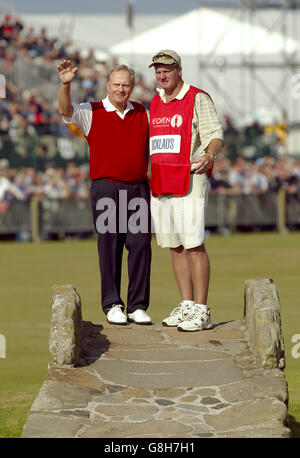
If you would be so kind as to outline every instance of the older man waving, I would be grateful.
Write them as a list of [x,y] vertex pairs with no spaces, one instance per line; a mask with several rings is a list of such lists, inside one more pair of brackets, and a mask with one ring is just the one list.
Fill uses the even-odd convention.
[[[138,324],[151,324],[151,318],[146,312],[149,305],[151,249],[151,239],[149,208],[150,195],[147,179],[148,145],[148,121],[146,111],[142,105],[128,100],[134,87],[134,71],[123,64],[115,67],[110,72],[107,83],[107,96],[103,101],[72,104],[70,93],[70,87],[78,69],[68,60],[63,60],[58,67],[61,84],[59,94],[59,110],[64,120],[80,127],[89,143],[90,153],[91,200],[95,227],[98,237],[98,247],[101,283],[102,307],[109,323],[123,325],[127,323],[127,319]],[[125,306],[120,293],[122,257],[124,246],[128,249],[128,268],[129,280],[127,302],[127,316],[124,312]],[[131,230],[129,222],[135,209],[132,205],[141,201],[146,202],[142,219],[149,224],[145,230]]]

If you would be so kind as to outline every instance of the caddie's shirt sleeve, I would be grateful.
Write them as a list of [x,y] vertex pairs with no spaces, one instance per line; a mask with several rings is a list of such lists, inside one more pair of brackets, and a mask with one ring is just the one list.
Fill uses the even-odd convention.
[[214,105],[209,96],[205,93],[197,93],[195,97],[192,125],[191,155],[191,160],[195,160],[203,152],[197,151],[201,145],[201,150],[205,149],[213,139],[218,138],[223,140],[223,129]]

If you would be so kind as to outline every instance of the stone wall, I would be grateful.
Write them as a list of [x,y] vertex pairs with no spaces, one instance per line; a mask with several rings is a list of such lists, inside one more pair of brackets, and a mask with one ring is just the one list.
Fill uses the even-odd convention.
[[244,297],[244,321],[246,326],[248,342],[250,347],[257,359],[258,366],[269,368],[274,368],[285,369],[284,342],[281,327],[280,301],[278,291],[272,279],[264,278],[257,278],[255,279],[250,279],[245,282]]
[[81,300],[79,295],[73,285],[64,285],[60,286],[56,285],[52,287],[51,296],[51,316],[50,325],[49,348],[49,367],[69,365],[74,366],[79,362],[82,342],[82,325]]

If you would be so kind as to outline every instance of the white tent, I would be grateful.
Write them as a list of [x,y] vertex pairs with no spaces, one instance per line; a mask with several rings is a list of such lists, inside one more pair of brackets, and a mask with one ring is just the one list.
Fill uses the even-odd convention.
[[[161,49],[175,49],[182,57],[184,79],[197,86],[211,93],[220,112],[232,114],[239,122],[247,122],[255,116],[266,122],[280,121],[283,110],[287,109],[290,119],[300,121],[300,107],[295,105],[291,90],[290,83],[295,68],[287,65],[283,66],[284,62],[288,63],[290,56],[300,56],[300,15],[299,10],[286,11],[284,19],[282,10],[277,9],[259,10],[254,14],[242,8],[230,9],[215,9],[202,7],[175,18],[169,21],[110,47],[109,52],[131,62],[139,72],[144,74],[148,82],[153,81],[153,69],[147,69],[153,54]],[[282,96],[282,103],[278,99]]]
[[[284,39],[282,33],[276,29],[270,31],[259,23],[251,23],[245,21],[240,10],[214,10],[210,8],[199,8],[183,15],[172,19],[166,23],[161,24],[154,28],[147,30],[133,38],[114,45],[109,48],[111,52],[118,55],[129,54],[133,50],[137,55],[144,54],[152,55],[154,51],[162,48],[175,49],[183,55],[199,56],[198,55],[208,56],[217,48],[218,53],[225,56],[234,54],[255,52],[260,55],[280,53],[284,50],[289,53],[300,49],[300,43],[293,38]],[[272,13],[263,13],[269,15],[268,22]]]
[[246,122],[250,117],[257,116],[266,122],[279,121],[284,108],[288,113],[288,119],[300,121],[300,113],[299,100],[294,98],[291,83],[294,73],[300,73],[300,67],[290,66],[289,62],[294,59],[300,61],[300,10],[269,9],[252,11],[245,8],[225,9],[200,7],[181,16],[153,15],[136,16],[134,29],[128,29],[124,15],[22,15],[26,25],[32,25],[36,28],[47,27],[49,33],[61,37],[71,36],[75,47],[86,50],[92,47],[99,55],[117,57],[119,62],[130,63],[151,85],[155,82],[153,69],[148,68],[153,54],[161,49],[171,48],[176,50],[182,57],[184,79],[205,90],[211,94],[220,113],[230,113],[237,121]]

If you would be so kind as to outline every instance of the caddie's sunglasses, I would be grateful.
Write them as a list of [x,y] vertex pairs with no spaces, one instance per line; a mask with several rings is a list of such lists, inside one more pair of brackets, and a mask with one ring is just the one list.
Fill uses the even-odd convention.
[[157,54],[159,55],[155,55],[152,60],[153,62],[157,62],[157,61],[162,59],[163,60],[168,60],[172,59],[174,62],[178,64],[178,63],[175,58],[167,54]]

